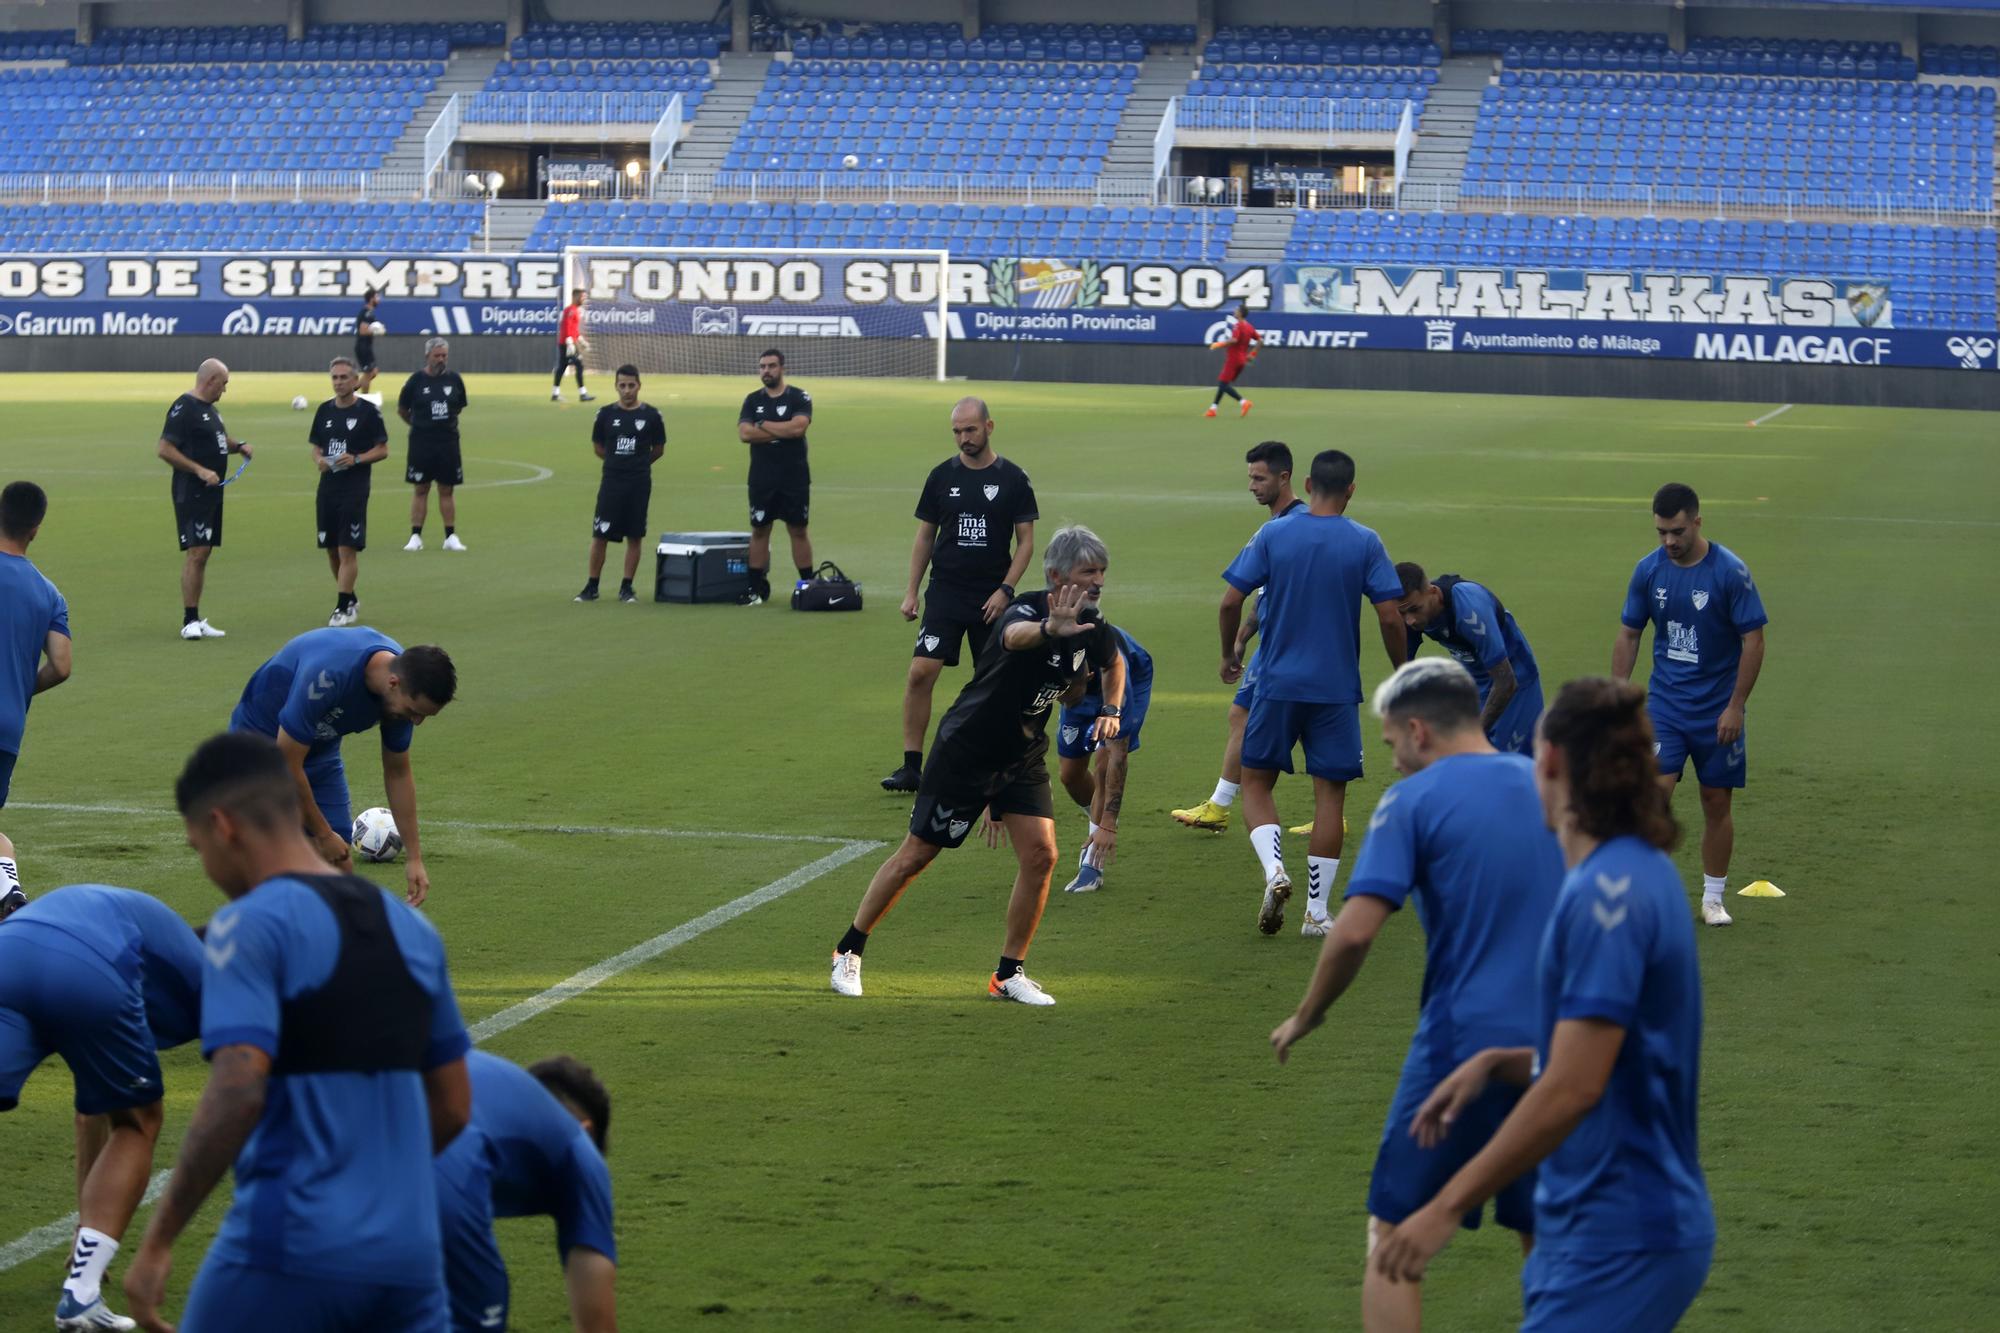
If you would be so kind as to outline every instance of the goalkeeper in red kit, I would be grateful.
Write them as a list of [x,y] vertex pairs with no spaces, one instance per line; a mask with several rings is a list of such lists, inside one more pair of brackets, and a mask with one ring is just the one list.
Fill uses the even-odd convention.
[[1210,345],[1212,349],[1227,349],[1215,396],[1205,415],[1211,418],[1216,416],[1220,402],[1225,394],[1240,403],[1239,416],[1247,416],[1253,403],[1236,391],[1235,382],[1243,370],[1256,355],[1263,337],[1249,321],[1247,304],[1239,304],[1234,313],[1235,321],[1230,335]]
[[557,353],[550,401],[561,401],[560,386],[565,369],[573,367],[580,400],[586,402],[594,398],[585,387],[582,354],[590,345],[583,333],[583,313],[586,295],[583,288],[572,290],[570,304],[564,308],[560,318]]

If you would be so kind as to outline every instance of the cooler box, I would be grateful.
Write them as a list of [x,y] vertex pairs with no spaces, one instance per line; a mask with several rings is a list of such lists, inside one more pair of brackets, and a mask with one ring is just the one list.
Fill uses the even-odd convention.
[[686,532],[661,534],[657,550],[655,601],[660,602],[699,603],[735,602],[751,587],[747,559],[750,536],[745,532]]

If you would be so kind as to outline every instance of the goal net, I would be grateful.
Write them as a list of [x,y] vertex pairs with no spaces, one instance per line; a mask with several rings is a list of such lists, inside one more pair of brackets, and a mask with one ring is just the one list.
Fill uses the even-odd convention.
[[949,254],[941,250],[841,249],[733,249],[702,247],[567,247],[563,252],[563,303],[579,288],[586,292],[584,362],[590,373],[606,374],[625,363],[647,373],[754,375],[758,354],[773,346],[784,353],[788,373],[801,378],[852,376],[944,379],[948,317]]

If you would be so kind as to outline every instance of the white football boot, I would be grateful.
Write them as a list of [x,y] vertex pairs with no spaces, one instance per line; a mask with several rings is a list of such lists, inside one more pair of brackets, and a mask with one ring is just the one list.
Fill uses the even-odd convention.
[[863,995],[861,976],[862,956],[852,952],[836,952],[832,958],[830,983],[833,990],[839,994],[852,997],[859,997]]
[[1022,971],[1018,971],[1002,983],[995,973],[989,979],[988,995],[996,1000],[1009,1001],[1040,1007],[1054,1006],[1057,1002],[1044,991]]

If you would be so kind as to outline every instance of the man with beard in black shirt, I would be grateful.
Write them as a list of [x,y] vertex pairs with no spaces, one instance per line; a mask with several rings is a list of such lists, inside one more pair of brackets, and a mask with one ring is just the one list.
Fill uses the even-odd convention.
[[319,406],[308,438],[320,476],[316,498],[318,546],[327,552],[337,588],[337,605],[327,624],[334,627],[351,626],[358,622],[358,600],[355,593],[359,552],[365,548],[371,465],[386,459],[389,453],[385,422],[373,404],[358,396],[358,373],[354,359],[342,356],[329,363],[334,397]]
[[739,417],[739,438],[751,446],[748,485],[751,537],[747,559],[752,587],[742,600],[745,605],[758,605],[773,597],[769,579],[771,526],[780,520],[787,526],[793,560],[801,580],[812,579],[815,567],[808,528],[811,481],[806,438],[812,415],[811,395],[786,383],[783,353],[775,348],[759,354],[760,389],[746,395]]
[[449,345],[444,337],[432,337],[425,345],[425,367],[409,376],[399,395],[398,413],[409,428],[406,481],[414,486],[411,511],[411,536],[404,551],[423,550],[422,530],[427,517],[429,492],[436,482],[445,535],[442,549],[455,552],[468,550],[455,533],[455,488],[464,483],[458,419],[468,405],[464,382],[456,372],[448,369]]
[[362,305],[356,316],[356,335],[354,359],[359,377],[358,392],[367,393],[371,388],[377,373],[374,345],[374,330],[380,298],[379,290],[372,288],[365,290]]
[[178,397],[170,408],[158,442],[157,455],[174,470],[171,490],[181,551],[185,553],[181,577],[185,619],[180,634],[184,640],[225,637],[225,632],[210,625],[198,612],[210,552],[222,544],[223,474],[230,453],[241,453],[246,460],[252,456],[249,444],[230,437],[215,406],[226,391],[231,372],[221,360],[207,359],[199,366],[193,390]]
[[641,378],[636,367],[627,363],[616,370],[614,379],[617,401],[600,409],[593,428],[592,443],[604,466],[593,520],[586,586],[573,600],[586,603],[599,599],[599,581],[609,542],[623,540],[626,544],[619,602],[629,604],[638,600],[633,585],[648,527],[652,466],[662,457],[667,439],[663,418],[657,409],[639,400]]
[[876,872],[844,937],[832,956],[831,987],[842,996],[861,996],[861,961],[870,933],[908,887],[945,848],[960,846],[983,810],[989,820],[989,842],[1011,840],[1019,863],[1007,912],[1004,949],[986,990],[992,998],[1038,1006],[1056,1003],[1021,969],[1047,898],[1057,853],[1052,795],[1046,762],[1048,715],[1058,703],[1078,699],[1093,668],[1102,673],[1104,703],[1092,732],[1099,742],[1117,737],[1126,682],[1116,631],[1096,613],[1109,559],[1104,543],[1086,527],[1068,527],[1052,536],[1044,560],[1049,589],[1017,598],[1006,608],[963,690],[943,720],[924,771],[906,838]]
[[919,618],[918,585],[928,565],[931,574],[903,700],[903,761],[880,785],[889,792],[912,792],[917,790],[935,683],[944,666],[958,664],[961,638],[969,643],[974,660],[981,658],[992,628],[1011,601],[1033,551],[1037,502],[1028,474],[990,448],[994,425],[984,400],[967,396],[954,406],[950,424],[959,451],[930,472],[915,511],[919,526],[911,557],[909,583],[900,609],[907,622]]

